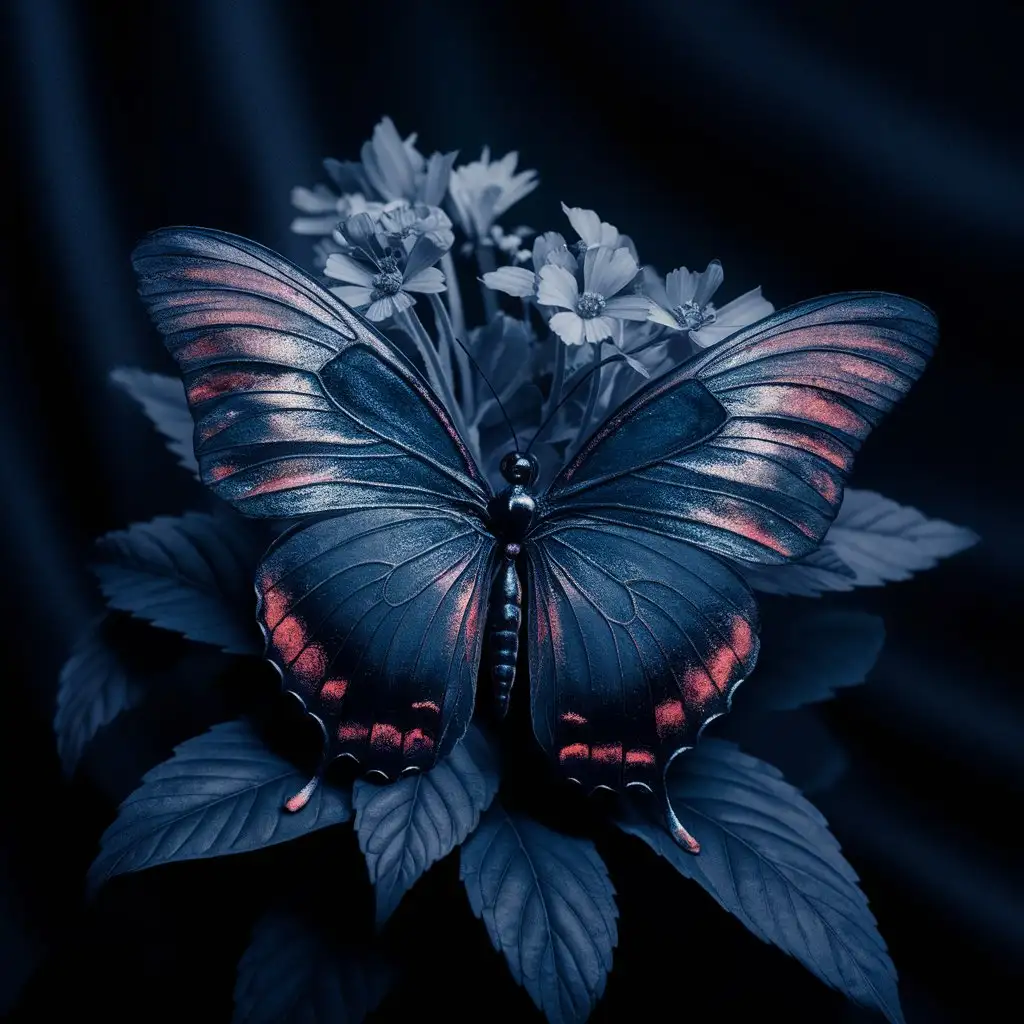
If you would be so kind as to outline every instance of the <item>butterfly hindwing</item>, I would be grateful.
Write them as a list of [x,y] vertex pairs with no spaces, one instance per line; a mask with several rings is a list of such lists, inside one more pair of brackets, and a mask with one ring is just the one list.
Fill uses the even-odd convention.
[[673,754],[693,744],[707,720],[727,710],[732,689],[753,670],[757,653],[756,608],[752,594],[730,561],[779,564],[815,551],[837,513],[854,455],[871,429],[920,376],[936,343],[936,320],[924,306],[901,297],[874,292],[825,297],[773,314],[648,384],[608,418],[539,499],[539,522],[526,542],[529,570],[529,642],[535,734],[568,774],[591,787],[645,783],[656,789]]
[[364,320],[282,257],[249,240],[207,229],[173,228],[152,233],[132,254],[140,293],[180,370],[196,425],[195,448],[203,482],[246,516],[283,518],[353,507],[449,507],[484,514],[489,490],[445,409],[413,367]]
[[195,447],[203,481],[219,496],[250,517],[306,518],[276,541],[259,566],[255,583],[268,658],[281,670],[285,688],[297,694],[326,727],[332,753],[351,754],[367,769],[393,778],[406,768],[428,768],[463,736],[472,711],[494,540],[484,527],[489,489],[442,404],[413,366],[373,328],[292,264],[254,242],[208,229],[184,228],[159,231],[140,244],[133,256],[143,298],[181,372],[195,424]]
[[740,575],[722,561],[696,547],[618,524],[566,517],[540,527],[528,546],[529,602],[528,619],[533,721],[537,739],[566,775],[581,782],[588,791],[599,785],[617,790],[637,783],[653,788],[674,752],[693,744],[706,721],[727,711],[733,690],[752,670],[757,654],[757,608],[751,592]]

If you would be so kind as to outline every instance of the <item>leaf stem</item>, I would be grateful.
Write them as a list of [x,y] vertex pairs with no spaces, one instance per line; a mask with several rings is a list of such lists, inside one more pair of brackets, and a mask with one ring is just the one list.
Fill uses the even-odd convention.
[[601,351],[603,347],[603,341],[593,346],[594,356],[594,367],[591,387],[588,394],[587,404],[584,412],[574,448],[574,453],[578,451],[589,437],[590,429],[590,423],[594,413],[601,388],[602,379]]
[[453,257],[450,249],[442,256],[441,265],[446,284],[446,295],[448,311],[453,331],[456,337],[466,340],[466,326],[460,288]]
[[458,371],[462,406],[467,423],[471,422],[476,406],[474,384],[467,355],[456,339],[457,333],[444,304],[436,294],[430,294],[429,298],[435,317],[439,334],[448,350],[454,358]]
[[[492,246],[479,243],[476,248],[476,255],[481,277],[497,268]],[[495,292],[481,283],[481,290],[487,323],[491,322],[499,311],[498,301]]]

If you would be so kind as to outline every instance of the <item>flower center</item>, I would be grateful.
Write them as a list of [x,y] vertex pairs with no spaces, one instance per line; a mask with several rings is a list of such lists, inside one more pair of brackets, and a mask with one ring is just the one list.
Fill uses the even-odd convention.
[[579,260],[580,259],[584,258],[588,250],[588,246],[586,242],[582,240],[580,240],[569,247]]
[[674,308],[672,313],[680,327],[687,330],[696,331],[714,322],[716,317],[713,307],[709,304],[703,308],[691,301]]
[[[372,283],[374,291],[373,296],[375,301],[380,298],[397,294],[401,289],[403,282],[402,274],[394,270],[388,270],[373,276]],[[382,260],[382,264],[386,261]]]
[[576,311],[578,316],[582,319],[591,319],[601,315],[606,305],[605,300],[602,296],[594,292],[587,291],[580,295],[576,304]]

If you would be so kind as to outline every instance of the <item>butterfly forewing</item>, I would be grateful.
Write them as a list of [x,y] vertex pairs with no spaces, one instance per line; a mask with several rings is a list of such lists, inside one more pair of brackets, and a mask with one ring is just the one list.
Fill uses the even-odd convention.
[[924,306],[899,296],[858,292],[819,299],[773,314],[647,385],[609,418],[541,496],[540,523],[528,539],[530,656],[535,733],[566,773],[589,787],[644,783],[656,788],[673,753],[693,744],[707,720],[726,710],[732,689],[753,669],[757,651],[755,603],[749,589],[728,561],[779,564],[815,551],[837,513],[854,455],[871,429],[920,376],[935,346],[935,318]]
[[349,753],[370,769],[393,777],[406,767],[428,767],[462,736],[472,710],[493,539],[483,527],[490,491],[446,410],[416,369],[373,328],[290,263],[254,242],[207,229],[185,228],[158,231],[143,242],[132,255],[142,297],[182,375],[195,423],[195,448],[203,479],[214,492],[247,516],[281,518],[310,517],[277,540],[258,569],[256,586],[268,655],[285,681],[325,723],[335,753]]

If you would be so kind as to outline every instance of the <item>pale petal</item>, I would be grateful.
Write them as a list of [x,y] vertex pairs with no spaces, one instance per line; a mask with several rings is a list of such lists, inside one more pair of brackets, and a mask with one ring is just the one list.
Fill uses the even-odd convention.
[[329,256],[324,271],[326,276],[346,283],[364,286],[371,286],[373,274],[366,267],[347,256],[339,253],[334,253]]
[[703,308],[710,302],[713,296],[724,280],[724,273],[721,263],[717,260],[712,260],[702,274],[698,275],[698,281],[693,300],[699,308]]
[[378,322],[388,319],[394,312],[394,304],[392,296],[384,296],[370,304],[364,314],[369,321]]
[[415,300],[402,290],[391,297],[395,313],[403,311],[411,307],[415,304]]
[[634,278],[638,271],[637,264],[627,249],[621,248],[613,250],[604,245],[587,250],[584,262],[584,287],[586,291],[594,292],[605,297],[612,297]]
[[291,203],[301,212],[309,214],[321,214],[331,212],[337,213],[338,197],[322,185],[318,185],[313,190],[300,186],[293,188],[291,194]]
[[538,300],[542,304],[574,310],[579,296],[578,286],[574,277],[569,271],[562,267],[549,264],[539,271]]
[[372,288],[349,285],[342,285],[328,289],[343,302],[356,309],[366,306],[370,303],[373,292]]
[[367,176],[372,184],[385,199],[413,198],[415,194],[415,174],[417,157],[422,160],[414,148],[403,142],[393,122],[389,117],[384,117],[375,128],[371,141],[361,147],[362,163]]
[[668,307],[673,309],[679,306],[692,301],[698,285],[698,275],[690,272],[687,268],[683,267],[672,271],[667,275],[665,284],[668,300]]
[[583,344],[584,336],[584,322],[576,313],[566,312],[560,312],[552,316],[549,322],[549,326],[562,340],[566,344],[572,346],[578,346]]
[[762,296],[760,285],[728,303],[716,311],[716,324],[731,325],[733,331],[752,324],[774,312],[774,306]]
[[647,318],[648,320],[676,330],[680,329],[679,325],[672,313],[655,303],[652,303]]
[[643,321],[647,319],[652,303],[648,298],[638,295],[624,295],[626,294],[607,299],[604,312],[608,316],[614,317],[620,320]]
[[566,243],[564,238],[560,233],[549,231],[535,236],[533,247],[533,255],[534,267],[538,270],[547,263],[551,254],[557,250],[565,250]]
[[439,293],[445,291],[446,286],[443,273],[437,268],[432,267],[423,270],[403,282],[402,287],[403,291],[422,293]]
[[600,316],[583,321],[585,340],[589,343],[596,343],[603,340],[613,338],[615,331],[615,323],[610,317]]
[[611,226],[617,238],[617,233],[613,226],[603,224],[595,211],[581,208],[569,208],[563,201],[562,208],[575,232],[589,246],[594,246],[602,244],[602,228]]
[[431,235],[422,235],[417,238],[408,252],[404,269],[403,276],[407,281],[416,277],[425,269],[434,265],[441,259],[445,251]]
[[664,307],[671,308],[671,304],[669,300],[664,282],[653,266],[648,265],[642,268],[644,291],[646,295],[656,303]]
[[332,215],[317,217],[298,217],[293,220],[290,226],[291,231],[296,234],[305,235],[325,236],[331,233],[340,220],[339,216],[336,212]]
[[484,284],[489,288],[500,291],[511,296],[525,298],[533,296],[536,288],[536,275],[522,267],[507,266],[484,274],[482,278]]

